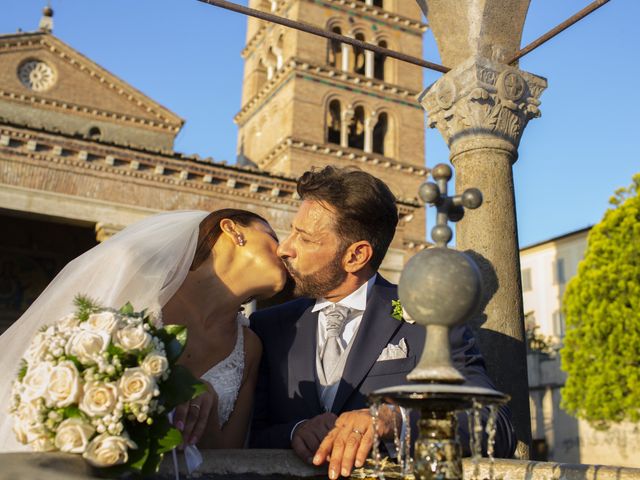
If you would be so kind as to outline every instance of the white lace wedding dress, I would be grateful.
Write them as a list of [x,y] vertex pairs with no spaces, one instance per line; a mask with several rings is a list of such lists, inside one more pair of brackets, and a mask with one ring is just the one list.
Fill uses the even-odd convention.
[[201,378],[211,384],[215,390],[218,397],[218,417],[220,429],[227,422],[234,408],[242,382],[245,364],[244,345],[244,334],[243,327],[248,326],[249,322],[246,316],[239,312],[237,319],[237,337],[235,346],[231,354],[207,371]]

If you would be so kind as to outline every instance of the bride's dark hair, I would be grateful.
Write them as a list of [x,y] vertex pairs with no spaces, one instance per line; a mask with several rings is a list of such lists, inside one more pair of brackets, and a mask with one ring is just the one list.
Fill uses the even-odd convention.
[[268,224],[267,220],[255,213],[238,209],[222,209],[212,212],[199,223],[199,232],[197,245],[194,257],[190,267],[190,271],[196,270],[210,255],[214,244],[222,233],[220,225],[221,220],[225,219],[229,219],[242,226],[248,227],[252,222],[260,221]]

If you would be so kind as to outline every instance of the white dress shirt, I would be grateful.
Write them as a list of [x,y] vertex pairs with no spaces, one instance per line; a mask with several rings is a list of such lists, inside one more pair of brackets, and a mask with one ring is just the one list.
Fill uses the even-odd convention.
[[[376,280],[377,274],[374,274],[368,281],[346,297],[336,303],[350,309],[344,328],[339,338],[339,345],[342,353],[344,352],[355,337],[361,322],[366,306],[368,296]],[[327,338],[326,333],[327,320],[323,310],[334,303],[323,298],[317,299],[311,312],[318,312],[316,358],[316,366],[322,365],[320,356]],[[318,385],[318,390],[321,404],[326,411],[330,411],[337,392],[340,381],[324,387]]]

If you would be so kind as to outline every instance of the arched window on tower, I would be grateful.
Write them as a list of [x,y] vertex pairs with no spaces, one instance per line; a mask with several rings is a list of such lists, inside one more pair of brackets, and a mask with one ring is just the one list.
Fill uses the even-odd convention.
[[340,145],[341,141],[341,109],[340,100],[334,99],[329,104],[326,118],[327,132],[327,142]]
[[365,129],[364,121],[365,117],[364,107],[359,106],[354,109],[354,113],[352,121],[349,126],[348,147],[362,150],[364,149]]
[[384,4],[383,0],[373,0],[372,4],[377,7],[380,8],[384,8]]
[[[342,64],[342,46],[340,41],[330,39],[328,43],[327,62],[331,67],[341,68]],[[340,34],[342,33],[340,27],[335,26],[330,30],[334,33]]]
[[[385,80],[385,70],[386,56],[379,53],[375,53],[374,58],[374,78],[381,80]],[[388,43],[384,40],[378,41],[378,46],[384,48],[388,48]]]
[[[365,54],[363,49],[359,47],[353,46],[353,52],[352,71],[357,74],[364,75],[365,73]],[[365,41],[365,36],[361,33],[357,33],[354,38],[363,42]]]
[[390,155],[391,152],[385,152],[385,143],[388,131],[388,118],[387,113],[383,112],[379,114],[378,119],[373,129],[372,138],[372,152],[382,155]]

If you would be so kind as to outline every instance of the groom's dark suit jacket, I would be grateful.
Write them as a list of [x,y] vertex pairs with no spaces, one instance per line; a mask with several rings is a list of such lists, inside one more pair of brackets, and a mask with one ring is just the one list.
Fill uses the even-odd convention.
[[[264,347],[256,390],[254,414],[251,430],[250,446],[254,448],[291,448],[290,433],[299,421],[312,418],[324,412],[319,400],[316,387],[316,357],[318,312],[311,312],[315,299],[301,298],[281,305],[258,311],[251,315],[251,327],[259,336]],[[392,300],[398,300],[397,286],[388,282],[379,275],[367,299],[367,305],[347,361],[331,411],[337,415],[343,412],[367,407],[367,395],[376,389],[407,383],[406,375],[417,365],[425,343],[425,328],[392,318]],[[469,385],[494,388],[485,371],[484,362],[476,346],[472,332],[467,326],[452,329],[450,336],[454,366],[464,375]],[[503,409],[499,414],[496,448],[496,456],[510,456],[516,447],[507,409]],[[397,345],[403,337],[408,345],[408,357],[401,359],[376,361],[387,344]],[[466,429],[466,421],[460,426]]]

